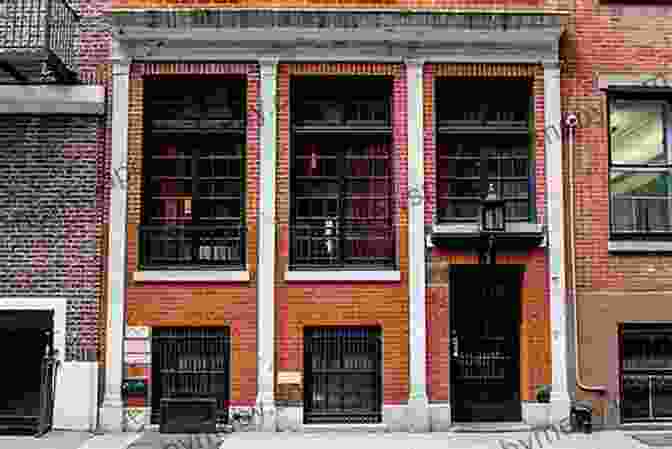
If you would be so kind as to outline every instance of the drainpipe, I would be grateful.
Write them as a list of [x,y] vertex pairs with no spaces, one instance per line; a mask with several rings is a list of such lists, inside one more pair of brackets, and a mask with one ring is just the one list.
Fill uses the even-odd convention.
[[570,267],[570,292],[574,302],[573,313],[574,335],[575,370],[576,384],[582,391],[594,392],[602,394],[608,390],[605,386],[599,386],[587,385],[582,382],[580,374],[579,355],[578,318],[578,304],[576,292],[576,252],[575,248],[576,244],[575,231],[575,205],[574,155],[575,133],[577,122],[577,118],[575,114],[569,114],[566,118],[565,123],[568,128],[569,138],[568,167],[569,205],[568,209],[569,213],[569,224],[568,229],[569,233]]

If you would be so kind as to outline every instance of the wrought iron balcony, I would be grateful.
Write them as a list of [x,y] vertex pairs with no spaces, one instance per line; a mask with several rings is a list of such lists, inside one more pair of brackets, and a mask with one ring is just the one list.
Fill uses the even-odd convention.
[[66,0],[0,0],[0,70],[0,83],[47,83],[51,82],[76,83],[78,70],[75,49],[78,35],[80,16]]
[[329,223],[320,222],[304,223],[290,228],[290,246],[291,252],[290,269],[346,269],[350,270],[363,269],[369,270],[376,269],[395,269],[395,252],[396,244],[394,226],[382,223],[348,223],[341,225],[328,219]]
[[141,269],[174,269],[178,270],[193,269],[245,269],[245,242],[246,228],[237,225],[201,226],[188,225],[176,226],[145,226],[140,226],[139,234],[140,252],[140,263]]

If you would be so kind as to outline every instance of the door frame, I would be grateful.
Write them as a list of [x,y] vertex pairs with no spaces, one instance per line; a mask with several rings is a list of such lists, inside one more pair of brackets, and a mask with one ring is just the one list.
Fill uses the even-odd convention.
[[[448,347],[443,349],[448,351],[449,377],[449,395],[451,406],[451,421],[456,422],[463,422],[454,420],[456,407],[454,402],[456,397],[455,390],[456,385],[453,380],[452,359],[452,325],[453,321],[456,316],[455,312],[457,295],[454,290],[456,285],[455,278],[468,271],[475,273],[479,271],[497,270],[503,272],[507,271],[512,278],[515,274],[518,278],[517,298],[514,303],[516,305],[514,318],[515,322],[515,331],[513,335],[514,340],[513,345],[513,355],[515,355],[515,364],[514,369],[517,373],[517,381],[514,383],[520,403],[520,417],[519,421],[522,421],[522,390],[521,386],[522,362],[521,345],[522,295],[523,278],[527,268],[525,264],[512,264],[492,265],[470,264],[451,264],[449,268],[449,309],[448,330],[449,340]],[[475,420],[466,422],[496,422],[494,421],[488,421]]]

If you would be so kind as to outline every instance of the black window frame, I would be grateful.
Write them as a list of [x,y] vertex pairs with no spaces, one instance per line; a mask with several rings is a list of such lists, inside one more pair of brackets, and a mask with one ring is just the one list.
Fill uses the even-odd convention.
[[[620,240],[639,241],[672,241],[672,96],[645,92],[608,92],[606,105],[607,125],[608,160],[607,186],[608,190],[609,232],[609,240],[616,241]],[[651,163],[614,163],[612,156],[612,129],[611,114],[615,102],[619,102],[635,104],[661,104],[663,108],[663,144],[667,162],[659,164]],[[652,229],[649,225],[649,213],[642,217],[637,215],[642,208],[636,207],[633,200],[633,225],[631,230],[617,230],[615,220],[614,195],[612,191],[612,182],[611,175],[615,172],[638,174],[652,173],[667,174],[670,187],[666,199],[668,212],[667,217],[667,229],[661,230]],[[647,195],[631,195],[631,201],[638,197],[643,200],[655,200],[656,198],[643,198]],[[637,229],[637,222],[642,223],[641,229]]]
[[[139,252],[138,265],[141,270],[244,270],[246,266],[247,133],[246,126],[247,93],[246,78],[241,75],[227,75],[210,78],[182,76],[151,77],[145,80],[144,113],[142,222],[138,231]],[[160,204],[152,190],[151,179],[161,177],[150,170],[155,159],[164,157],[156,154],[161,144],[176,143],[178,153],[181,144],[190,146],[186,152],[191,168],[191,189],[189,194],[191,207],[190,218],[186,224],[166,224],[168,217],[154,218],[151,214]],[[194,106],[198,111],[173,120],[175,124],[168,122],[176,117],[166,118],[153,93],[173,92],[178,88],[174,83],[178,83],[184,98],[196,97],[198,101],[184,102],[182,106]],[[204,178],[222,185],[224,190],[217,192],[218,199],[210,208],[217,208],[207,212],[202,191]],[[228,89],[230,114],[221,113],[222,103],[207,102],[214,88]],[[203,176],[200,170],[208,164],[210,171],[218,164],[228,171],[238,165],[238,173],[231,172],[232,176]],[[230,201],[238,202],[238,217],[232,216],[218,217],[220,207],[226,211]],[[238,183],[239,194],[229,198],[225,191],[228,182]],[[230,154],[213,154],[225,145],[238,149]],[[162,104],[179,109],[182,105],[165,100]],[[159,261],[152,255],[171,253]],[[168,124],[155,126],[157,109],[159,120]],[[234,161],[229,167],[226,161]],[[176,101],[179,95],[171,97]]]
[[[370,77],[306,75],[292,77],[290,81],[290,122],[291,126],[290,157],[290,249],[289,270],[393,270],[397,268],[395,217],[394,142],[392,127],[393,77]],[[337,193],[330,192],[324,196],[334,196],[336,213],[299,217],[302,206],[299,191],[300,183],[317,182],[324,189],[337,185]],[[377,183],[375,191],[382,185],[384,192],[381,200],[386,214],[382,219],[376,216],[359,219],[345,215],[356,203],[355,186],[367,183]],[[334,176],[320,176],[323,180],[307,174],[299,175],[299,168],[309,158],[301,153],[310,144],[327,149],[323,154],[314,156],[314,165],[332,157],[336,168]],[[355,161],[367,159],[364,151],[371,150],[375,145],[378,149],[367,169],[377,174],[359,177],[346,171]],[[381,164],[387,173],[377,177]],[[373,202],[379,201],[368,194],[367,199]],[[313,107],[311,114],[301,107]],[[369,250],[371,255],[357,255],[358,251],[365,253]],[[321,113],[323,120],[312,118]],[[328,201],[325,197],[324,209],[328,209]],[[371,119],[361,119],[367,113]],[[302,199],[309,201],[309,194]],[[330,104],[331,111],[325,112]]]
[[[507,210],[506,223],[536,223],[536,140],[534,99],[532,80],[527,78],[511,79],[482,79],[450,77],[436,79],[435,86],[436,117],[435,122],[436,144],[436,177],[435,186],[437,194],[436,223],[442,225],[474,224],[479,222],[479,202],[486,196],[490,183],[494,184],[497,193],[501,196],[507,181],[523,183],[523,176],[508,177],[501,175],[502,165],[500,161],[496,170],[500,172],[493,180],[488,174],[489,165],[494,160],[501,161],[506,160],[525,160],[527,165],[526,188],[526,198],[512,198],[511,193],[504,197]],[[470,139],[483,139],[477,156],[465,159],[478,159],[478,176],[465,177],[444,175],[441,160],[460,160],[464,157],[443,155],[441,149],[446,142],[458,143],[454,136]],[[457,180],[470,178],[480,186],[480,193],[462,201],[476,203],[473,216],[463,218],[448,214],[448,210],[442,203],[456,200],[449,195],[440,195],[446,187],[446,177]],[[514,154],[507,157],[502,157],[496,139],[510,139],[505,148],[525,148],[526,157]],[[517,100],[516,108],[508,111],[498,110],[492,107],[498,104],[487,101],[494,95],[504,98],[501,104]],[[527,201],[527,215],[515,215],[510,212],[511,201]],[[477,104],[478,108],[444,107],[448,104]]]

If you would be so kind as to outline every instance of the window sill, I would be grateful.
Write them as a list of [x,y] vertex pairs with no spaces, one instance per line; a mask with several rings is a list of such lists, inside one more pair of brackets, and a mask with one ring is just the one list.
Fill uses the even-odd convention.
[[640,253],[651,252],[668,253],[672,252],[672,241],[642,241],[621,240],[617,241],[608,241],[608,251],[611,253]]
[[132,273],[134,282],[248,282],[250,279],[249,271],[174,271],[140,271]]
[[401,275],[400,271],[382,271],[372,270],[370,271],[289,271],[285,273],[285,280],[289,282],[314,281],[334,282],[343,281],[360,281],[369,282],[374,281],[393,282],[397,282],[401,281]]

